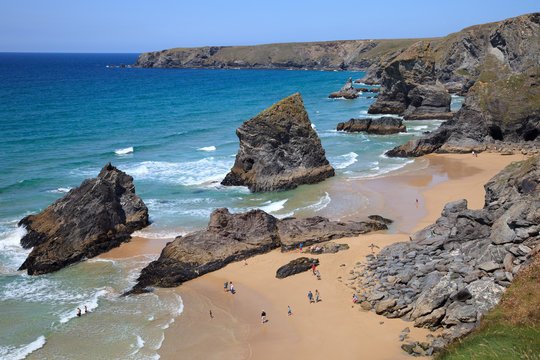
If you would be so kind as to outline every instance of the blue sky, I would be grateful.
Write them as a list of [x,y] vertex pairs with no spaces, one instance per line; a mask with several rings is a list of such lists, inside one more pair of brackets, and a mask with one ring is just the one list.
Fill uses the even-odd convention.
[[276,0],[272,1],[196,0],[147,0],[143,1],[135,0],[0,0],[0,51],[41,52],[131,52],[136,53],[170,48],[212,45],[250,45],[267,43],[359,39],[430,37],[443,36],[471,25],[501,20],[527,13],[540,11],[540,0],[442,1],[435,0],[369,1],[362,0],[312,1]]

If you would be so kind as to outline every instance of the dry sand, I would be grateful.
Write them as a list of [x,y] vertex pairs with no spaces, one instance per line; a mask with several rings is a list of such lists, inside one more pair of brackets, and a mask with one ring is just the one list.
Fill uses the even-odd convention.
[[[400,348],[399,336],[405,327],[410,327],[412,339],[423,340],[429,332],[399,319],[388,319],[371,312],[366,312],[351,304],[352,291],[345,283],[353,266],[371,252],[369,246],[372,242],[381,248],[394,242],[410,240],[407,234],[434,222],[438,218],[445,203],[464,198],[469,201],[469,208],[482,208],[484,193],[483,184],[512,161],[522,160],[522,156],[503,156],[498,154],[482,153],[475,157],[471,155],[430,155],[419,159],[406,170],[376,179],[355,181],[348,187],[370,194],[370,211],[398,220],[390,233],[376,233],[335,241],[349,244],[351,249],[334,254],[312,255],[320,259],[321,281],[308,272],[283,279],[275,279],[275,273],[278,267],[301,255],[297,252],[282,253],[278,250],[248,259],[248,265],[239,262],[186,283],[174,289],[183,299],[184,311],[165,333],[165,339],[159,352],[162,359],[352,359],[392,359],[409,358]],[[136,239],[104,255],[114,258],[160,250],[164,243],[152,240]],[[313,305],[308,302],[307,291],[320,291],[322,301]],[[237,291],[234,295],[223,290],[224,281],[233,281]],[[268,322],[262,325],[260,315],[263,309],[267,314]],[[287,315],[287,305],[292,307],[292,316]],[[214,316],[212,320],[209,315],[210,309]],[[156,292],[172,290],[160,289]]]

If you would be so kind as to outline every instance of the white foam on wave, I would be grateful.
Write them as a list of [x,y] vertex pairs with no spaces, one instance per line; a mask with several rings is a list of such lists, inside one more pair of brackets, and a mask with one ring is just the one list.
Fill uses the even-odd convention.
[[186,185],[198,185],[214,181],[219,181],[223,179],[233,165],[234,161],[230,159],[220,160],[213,157],[209,157],[197,161],[183,162],[178,163],[158,161],[145,161],[125,169],[124,171],[137,179],[157,180],[162,182]]
[[311,126],[314,130],[316,127],[316,125],[312,123]]
[[214,146],[209,146],[207,147],[202,147],[197,149],[197,150],[204,151],[215,151],[216,149],[216,147]]
[[344,169],[357,162],[358,154],[354,152],[350,152],[350,153],[345,154],[338,157],[337,158],[334,162],[333,167],[336,169]]
[[27,233],[25,227],[16,227],[17,221],[14,222],[9,222],[0,224],[0,251],[5,255],[5,260],[2,264],[2,272],[6,271],[15,274],[20,266],[25,260],[32,249],[25,249],[20,245],[20,241]]
[[7,250],[24,250],[20,245],[20,240],[25,236],[27,232],[24,227],[15,227],[17,228],[7,229],[3,231],[0,231],[0,251]]
[[127,148],[119,149],[115,150],[115,154],[120,155],[126,155],[134,152],[134,148],[133,147],[129,147]]
[[28,355],[37,350],[41,348],[45,345],[46,341],[45,336],[41,335],[33,342],[22,347],[17,348],[9,346],[0,346],[0,358],[7,360],[20,360],[25,359]]
[[149,230],[143,231],[145,230],[140,230],[133,233],[132,232],[132,236],[136,237],[140,237],[150,239],[173,239],[177,237],[178,236],[182,236],[187,234],[187,232],[178,232],[162,230],[154,230],[156,231]]
[[48,192],[53,193],[66,193],[68,192],[73,188],[69,187],[59,187],[59,188],[51,190],[46,191]]
[[311,209],[315,212],[316,212],[320,211],[329,205],[331,201],[331,198],[328,193],[329,192],[325,192],[325,195],[319,199],[316,203],[306,206],[305,209]]
[[[84,309],[85,304],[89,311],[95,310],[98,306],[98,302],[99,298],[108,294],[108,291],[105,289],[101,289],[94,293],[90,298],[74,307],[80,307],[78,308]],[[60,317],[60,323],[62,324],[66,323],[77,316],[75,308],[74,309],[62,314]]]
[[278,211],[284,208],[284,204],[288,201],[288,199],[284,199],[276,202],[268,202],[264,204],[267,204],[258,208],[268,213],[270,213]]

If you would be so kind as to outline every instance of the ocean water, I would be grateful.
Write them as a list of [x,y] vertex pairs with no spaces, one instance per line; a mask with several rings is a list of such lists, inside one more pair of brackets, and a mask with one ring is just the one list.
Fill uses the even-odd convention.
[[[116,261],[89,260],[53,274],[31,277],[17,270],[29,253],[18,245],[24,232],[16,223],[26,215],[38,212],[89,177],[95,177],[107,161],[133,176],[137,192],[148,206],[152,225],[136,234],[150,238],[170,238],[205,226],[213,209],[226,206],[233,212],[259,208],[278,216],[325,214],[333,200],[323,186],[303,186],[291,191],[252,195],[244,187],[223,187],[219,183],[233,164],[238,147],[235,130],[241,123],[290,94],[300,92],[314,128],[318,133],[329,160],[336,170],[336,179],[374,177],[404,166],[410,160],[385,158],[384,151],[440,126],[441,121],[405,121],[409,133],[386,136],[335,132],[337,123],[356,117],[365,117],[372,100],[365,93],[357,100],[327,99],[328,94],[340,88],[349,77],[360,78],[363,72],[343,72],[264,70],[148,69],[106,67],[110,64],[133,64],[137,54],[28,54],[2,53],[0,59],[0,311],[0,359],[43,358],[109,358],[136,359],[155,358],[163,338],[163,330],[173,321],[181,321],[182,301],[170,291],[120,299],[118,295],[132,286],[139,272],[155,256],[150,254]],[[78,320],[75,308],[88,305],[91,315]],[[459,108],[463,98],[453,97],[453,108]],[[104,345],[95,349],[96,342]]]

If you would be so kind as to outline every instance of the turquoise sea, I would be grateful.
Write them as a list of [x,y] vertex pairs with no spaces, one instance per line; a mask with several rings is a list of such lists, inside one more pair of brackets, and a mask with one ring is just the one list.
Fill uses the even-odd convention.
[[[328,99],[328,94],[339,89],[349,77],[356,79],[364,75],[360,72],[287,71],[279,70],[147,69],[107,67],[111,64],[133,64],[138,54],[34,54],[0,53],[0,359],[68,359],[77,358],[138,359],[155,358],[163,340],[163,331],[173,321],[182,321],[182,300],[171,292],[123,298],[117,296],[132,285],[139,272],[155,255],[144,255],[118,261],[93,259],[52,274],[31,277],[17,270],[29,252],[18,246],[25,229],[17,228],[17,222],[26,215],[38,212],[89,177],[95,177],[107,161],[133,176],[137,192],[148,206],[153,225],[136,234],[148,238],[170,238],[205,226],[212,209],[226,207],[236,212],[259,207],[277,216],[322,214],[339,218],[342,214],[336,205],[322,184],[302,186],[292,191],[252,195],[243,187],[222,187],[219,183],[233,164],[238,145],[235,129],[244,121],[292,93],[301,92],[311,121],[337,174],[333,181],[378,176],[405,165],[409,159],[390,159],[382,156],[385,151],[440,125],[441,121],[406,121],[408,133],[388,136],[339,133],[335,131],[337,123],[356,117],[366,117],[373,93],[366,93],[356,100]],[[82,321],[75,316],[75,308],[86,305],[92,313]],[[459,108],[462,99],[454,97],[453,108]]]

